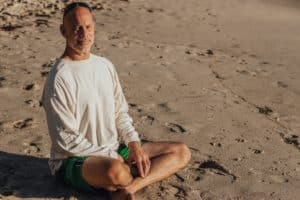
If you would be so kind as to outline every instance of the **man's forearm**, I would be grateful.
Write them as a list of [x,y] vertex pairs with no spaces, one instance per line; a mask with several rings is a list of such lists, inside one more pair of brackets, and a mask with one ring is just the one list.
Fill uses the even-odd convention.
[[119,136],[124,143],[128,146],[128,143],[132,141],[140,141],[138,133],[136,132],[134,127],[132,124],[132,118],[125,112],[120,112],[122,113],[118,113],[118,117],[116,119],[116,127],[118,131]]
[[128,143],[128,145],[129,149],[134,148],[141,147],[141,143],[138,141],[132,141]]

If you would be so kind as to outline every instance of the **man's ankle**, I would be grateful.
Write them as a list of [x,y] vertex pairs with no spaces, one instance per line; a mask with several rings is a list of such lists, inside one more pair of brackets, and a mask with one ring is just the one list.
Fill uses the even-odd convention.
[[124,187],[124,190],[129,194],[135,194],[136,193],[136,189],[135,191],[134,186],[133,188],[131,184],[128,186]]

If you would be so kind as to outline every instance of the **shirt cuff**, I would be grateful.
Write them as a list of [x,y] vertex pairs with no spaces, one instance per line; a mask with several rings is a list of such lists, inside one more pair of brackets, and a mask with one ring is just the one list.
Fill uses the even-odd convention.
[[133,141],[141,142],[141,141],[137,132],[136,131],[132,131],[126,134],[127,137],[124,139],[124,143],[126,144],[127,147],[129,143]]

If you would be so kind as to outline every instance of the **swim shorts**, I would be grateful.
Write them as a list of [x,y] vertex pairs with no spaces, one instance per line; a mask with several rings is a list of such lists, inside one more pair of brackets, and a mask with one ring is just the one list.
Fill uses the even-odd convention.
[[[76,156],[74,157],[70,157],[65,160],[64,161],[62,165],[56,174],[56,177],[61,180],[62,180],[68,185],[80,191],[87,192],[98,192],[96,191],[100,189],[94,187],[90,185],[83,179],[82,172],[82,167],[84,160],[88,157],[84,156]],[[117,151],[119,155],[123,157],[125,161],[126,160],[128,159],[129,151],[129,149],[125,144],[121,143]],[[133,177],[137,177],[137,169],[131,169],[131,170]],[[142,141],[141,144],[143,145],[145,142]]]

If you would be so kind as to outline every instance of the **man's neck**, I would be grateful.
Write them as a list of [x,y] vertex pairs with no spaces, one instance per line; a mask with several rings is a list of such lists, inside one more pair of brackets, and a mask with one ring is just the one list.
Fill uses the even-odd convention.
[[82,60],[88,59],[90,55],[90,52],[84,52],[80,53],[75,51],[69,47],[67,46],[62,56],[61,57],[65,59],[77,61]]

